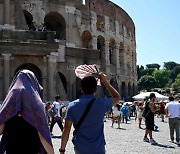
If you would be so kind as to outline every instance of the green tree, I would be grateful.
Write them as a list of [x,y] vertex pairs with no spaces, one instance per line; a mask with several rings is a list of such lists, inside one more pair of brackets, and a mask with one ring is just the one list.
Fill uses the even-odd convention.
[[138,80],[138,84],[139,90],[149,90],[156,87],[156,81],[154,77],[149,75],[145,75],[143,76]]
[[161,88],[166,87],[164,86],[168,83],[170,75],[169,71],[165,70],[155,70],[153,73],[153,77],[155,78],[157,85],[158,88]]
[[180,92],[180,74],[178,74],[175,80],[175,81],[172,85],[172,89],[177,92]]
[[147,68],[141,71],[142,76],[147,75],[151,75],[151,77],[154,71],[155,70],[151,68]]
[[180,75],[180,65],[178,65],[174,67],[173,72],[175,76],[176,78],[179,73]]
[[171,71],[175,68],[174,67],[178,65],[178,63],[171,61],[169,62],[164,62],[164,68],[167,70]]
[[155,63],[151,64],[147,64],[146,66],[147,68],[151,68],[155,70],[159,70],[160,66],[159,64]]
[[144,66],[141,65],[139,68],[139,64],[137,67],[137,71],[138,79],[139,80],[143,74],[142,73],[143,69],[144,71]]

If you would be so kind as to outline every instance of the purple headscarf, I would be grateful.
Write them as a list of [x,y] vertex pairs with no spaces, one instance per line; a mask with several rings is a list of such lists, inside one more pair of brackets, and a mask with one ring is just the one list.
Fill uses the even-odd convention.
[[41,94],[40,90],[40,86],[33,72],[32,72],[28,70],[20,70],[16,75],[13,80],[11,84],[7,95],[4,101],[0,110],[0,125],[3,124],[10,119],[19,113],[23,118],[26,121],[37,129],[37,130],[49,145],[52,146],[49,130],[45,114],[45,107],[42,101],[40,94]]

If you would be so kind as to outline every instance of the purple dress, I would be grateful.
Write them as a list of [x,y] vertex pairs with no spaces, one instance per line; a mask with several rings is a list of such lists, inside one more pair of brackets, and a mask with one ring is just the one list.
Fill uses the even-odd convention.
[[[17,73],[12,82],[8,91],[8,93],[4,101],[0,110],[0,125],[5,124],[5,126],[2,139],[1,138],[0,154],[3,154],[13,145],[14,150],[24,149],[24,153],[28,154],[28,150],[34,145],[27,140],[32,140],[36,143],[38,143],[38,147],[34,147],[35,151],[37,150],[40,154],[45,154],[46,152],[39,138],[38,133],[42,136],[49,145],[52,146],[50,135],[45,113],[45,108],[41,98],[41,93],[39,84],[36,77],[35,77],[34,73],[28,70],[22,70]],[[18,135],[19,132],[19,137],[22,137],[22,140],[18,139],[18,136],[16,139],[12,138],[16,136],[14,129]],[[23,148],[22,145],[27,146],[27,148]],[[6,134],[11,133],[15,135],[8,135]],[[34,139],[30,138],[33,134]],[[21,150],[17,153],[21,154]],[[21,117],[17,116],[20,113]],[[17,131],[19,130],[25,130],[23,131]]]

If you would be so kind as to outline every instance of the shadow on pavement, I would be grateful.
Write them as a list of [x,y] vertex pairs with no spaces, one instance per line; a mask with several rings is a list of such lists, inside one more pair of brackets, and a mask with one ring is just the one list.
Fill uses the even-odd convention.
[[176,148],[173,146],[160,144],[159,143],[153,146],[156,146],[166,148],[174,148],[172,149]]
[[115,129],[126,130],[125,128],[124,128],[117,128]]

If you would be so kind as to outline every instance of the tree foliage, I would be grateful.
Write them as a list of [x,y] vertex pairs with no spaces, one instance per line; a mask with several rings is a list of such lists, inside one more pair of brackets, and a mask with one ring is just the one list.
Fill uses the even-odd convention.
[[140,90],[146,89],[144,90],[149,90],[156,87],[156,81],[154,77],[149,75],[145,75],[141,77],[138,82],[138,86]]
[[172,85],[172,89],[177,92],[180,92],[180,74],[178,74],[176,79],[175,80],[175,81]]
[[169,71],[165,70],[156,70],[153,72],[153,76],[155,79],[157,84],[157,88],[161,88],[166,87],[164,86],[168,83],[170,75]]
[[175,76],[176,78],[179,73],[180,75],[180,65],[178,65],[174,67],[173,72]]
[[[140,90],[145,90],[153,88],[168,88],[172,87],[172,83],[174,82],[175,84],[175,80],[177,76],[180,72],[180,64],[172,61],[168,61],[170,62],[164,62],[164,66],[163,64],[164,69],[160,69],[160,65],[156,63],[148,64],[147,63],[146,68],[143,66],[142,65],[137,67],[138,79],[138,85]],[[175,89],[177,90],[179,88],[174,88],[175,91]],[[150,86],[148,85],[149,83],[150,85]],[[154,81],[155,79],[155,83]]]
[[178,63],[171,61],[169,62],[164,62],[164,68],[167,70],[171,71],[175,68],[174,67],[178,65]]
[[147,68],[151,68],[155,70],[159,70],[160,66],[159,64],[155,63],[151,64],[147,64],[146,66]]
[[143,75],[148,75],[152,76],[152,75],[154,71],[155,70],[151,68],[147,68],[141,71],[142,76]]

